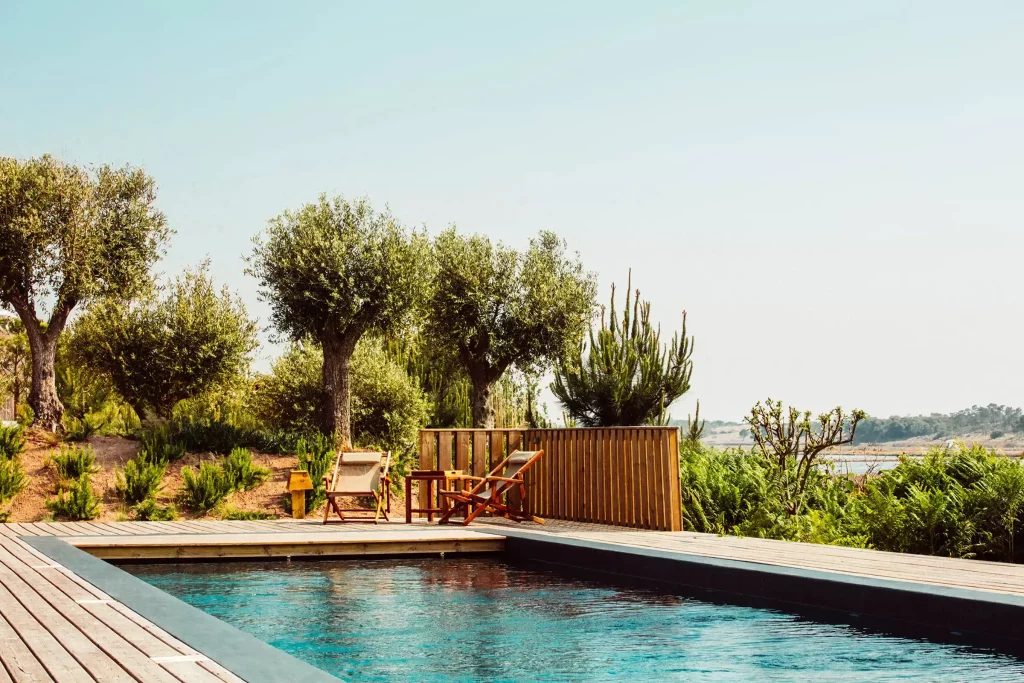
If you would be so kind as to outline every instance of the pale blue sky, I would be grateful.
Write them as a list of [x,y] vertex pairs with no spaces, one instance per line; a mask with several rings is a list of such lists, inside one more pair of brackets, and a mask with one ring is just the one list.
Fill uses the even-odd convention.
[[216,276],[241,293],[255,314],[267,319],[241,258],[268,218],[326,192],[369,197],[408,223],[437,231],[449,223],[521,246],[542,227],[559,232],[601,278],[601,299],[632,265],[635,283],[666,327],[674,328],[684,307],[697,340],[693,389],[672,411],[683,417],[698,397],[707,418],[739,419],[756,399],[772,396],[818,411],[840,403],[878,414],[950,411],[984,401],[1024,405],[1020,279],[1024,209],[1024,2],[1002,2],[404,3],[0,2],[3,53],[0,68],[0,153],[22,157],[48,152],[76,161],[143,164],[159,183],[159,202],[177,233],[161,270],[168,274],[210,256]]

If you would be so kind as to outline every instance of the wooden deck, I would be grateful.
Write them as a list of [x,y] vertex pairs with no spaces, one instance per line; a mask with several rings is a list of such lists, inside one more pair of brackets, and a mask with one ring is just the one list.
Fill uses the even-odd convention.
[[978,561],[896,554],[865,550],[691,533],[647,531],[574,522],[551,522],[545,526],[507,524],[493,519],[470,528],[399,524],[324,526],[314,521],[273,520],[269,521],[217,521],[0,524],[0,681],[178,681],[182,683],[243,680],[31,547],[22,537],[56,536],[98,557],[120,559],[279,557],[285,555],[361,555],[435,552],[500,551],[506,538],[522,537],[603,545],[628,551],[649,550],[672,556],[693,556],[827,573],[834,576],[887,580],[922,587],[982,591],[1016,600],[1024,596],[1024,566]]

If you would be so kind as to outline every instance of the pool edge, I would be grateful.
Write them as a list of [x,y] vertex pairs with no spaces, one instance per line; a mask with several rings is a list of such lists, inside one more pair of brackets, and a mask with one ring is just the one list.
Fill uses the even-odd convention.
[[635,582],[693,593],[723,602],[772,607],[810,616],[817,620],[830,613],[830,621],[857,624],[874,620],[874,625],[906,635],[993,648],[1019,656],[1024,655],[1024,596],[853,575],[835,572],[710,557],[695,554],[548,535],[503,528],[496,532],[506,536],[506,558],[549,565],[581,575],[604,580]]
[[249,683],[337,683],[340,679],[182,601],[109,563],[71,545],[61,538],[50,536],[25,536],[21,540],[188,645]]

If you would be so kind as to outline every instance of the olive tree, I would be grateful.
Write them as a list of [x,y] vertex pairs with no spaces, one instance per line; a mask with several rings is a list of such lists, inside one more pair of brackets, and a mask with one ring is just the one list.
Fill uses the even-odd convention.
[[436,272],[431,296],[428,335],[453,351],[468,374],[473,388],[472,405],[473,427],[489,428],[494,426],[493,387],[512,364],[527,371],[541,368],[579,343],[594,309],[595,285],[594,276],[584,270],[578,257],[567,258],[565,242],[550,232],[542,231],[523,253],[500,243],[495,245],[484,235],[462,235],[450,227],[435,240]]
[[[47,156],[24,160],[0,156],[0,278],[0,303],[16,312],[23,323],[31,351],[32,377],[29,399],[36,425],[55,432],[60,428],[63,408],[56,392],[54,363],[57,341],[76,306],[102,295],[131,296],[149,283],[149,268],[158,258],[169,233],[163,214],[155,209],[155,183],[143,170],[128,166],[118,169],[105,165],[91,171]],[[40,321],[42,309],[48,309],[48,320]]]
[[183,399],[194,397],[247,371],[252,353],[258,346],[256,321],[250,319],[242,302],[224,286],[219,292],[208,272],[209,264],[204,262],[198,269],[186,271],[161,291],[155,291],[135,301],[103,300],[92,305],[74,325],[68,351],[75,359],[107,375],[117,390],[142,418],[149,411],[161,417],[169,417],[175,405]]
[[247,272],[258,279],[261,299],[269,303],[273,325],[282,335],[296,342],[312,337],[323,349],[322,379],[326,404],[325,425],[343,443],[351,443],[351,359],[359,339],[368,332],[390,334],[410,323],[423,298],[430,273],[429,243],[424,233],[407,231],[389,212],[375,212],[367,200],[348,201],[321,195],[318,201],[271,219],[264,235],[257,236]]

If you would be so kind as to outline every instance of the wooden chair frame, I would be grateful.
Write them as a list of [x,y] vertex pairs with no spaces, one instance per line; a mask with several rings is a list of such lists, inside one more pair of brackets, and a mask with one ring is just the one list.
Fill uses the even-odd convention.
[[[332,476],[330,480],[326,475],[323,479],[325,485],[327,501],[324,514],[323,524],[351,522],[370,522],[377,524],[382,514],[386,522],[390,521],[389,514],[391,510],[390,503],[390,490],[391,480],[389,471],[391,460],[391,451],[380,453],[386,459],[381,469],[379,491],[339,491],[335,489],[342,456],[355,452],[338,452]],[[375,502],[372,508],[359,507],[342,508],[336,499],[344,497],[373,497]],[[373,518],[350,516],[346,517],[345,512],[374,512]],[[337,515],[339,519],[329,519],[332,508]]]
[[[464,513],[463,526],[467,525],[487,510],[497,515],[517,522],[532,521],[542,525],[546,522],[542,518],[511,509],[508,504],[501,501],[501,495],[507,493],[517,484],[521,502],[526,500],[524,475],[544,454],[544,450],[538,450],[516,473],[514,477],[508,478],[501,476],[507,463],[514,456],[523,451],[516,451],[510,454],[485,477],[463,476],[459,480],[479,482],[472,488],[459,491],[440,490],[439,494],[450,500],[452,504],[450,508],[439,520],[439,524],[447,524],[455,513],[461,509]],[[484,496],[480,493],[490,488],[490,496]],[[498,488],[503,484],[507,484],[499,493]]]

